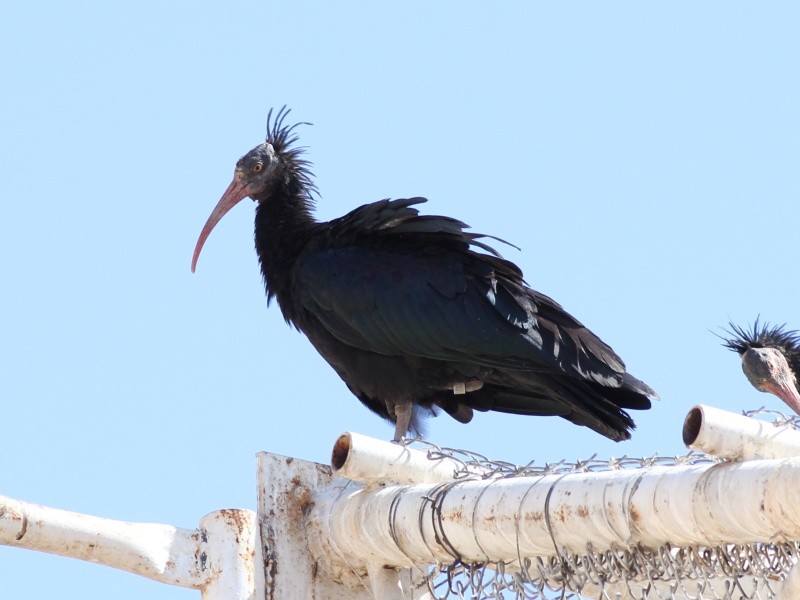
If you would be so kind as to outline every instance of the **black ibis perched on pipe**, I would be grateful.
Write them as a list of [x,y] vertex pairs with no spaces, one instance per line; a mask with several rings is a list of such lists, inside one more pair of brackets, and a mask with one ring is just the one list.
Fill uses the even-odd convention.
[[297,144],[296,125],[284,125],[289,111],[282,108],[273,121],[269,111],[266,140],[237,161],[233,180],[203,227],[193,255],[192,270],[213,227],[235,205],[247,196],[255,200],[255,241],[268,299],[276,298],[285,320],[304,333],[356,397],[368,408],[396,425],[394,439],[421,433],[421,418],[443,411],[464,424],[472,420],[474,410],[530,415],[556,415],[617,441],[629,438],[635,423],[624,409],[649,409],[656,392],[629,373],[615,351],[550,298],[526,286],[519,268],[482,241],[493,236],[466,232],[467,225],[450,217],[420,215],[415,206],[427,201],[423,198],[383,200],[359,207],[339,219],[319,223],[312,215],[316,190],[308,162]]
[[732,338],[723,338],[725,347],[738,353],[742,359],[742,368],[748,380],[759,391],[772,393],[786,403],[796,414],[800,415],[800,394],[798,390],[798,375],[800,375],[800,334],[796,331],[786,331],[786,324],[772,327],[767,323],[760,325],[757,317],[751,331],[730,323],[731,331],[726,331]]

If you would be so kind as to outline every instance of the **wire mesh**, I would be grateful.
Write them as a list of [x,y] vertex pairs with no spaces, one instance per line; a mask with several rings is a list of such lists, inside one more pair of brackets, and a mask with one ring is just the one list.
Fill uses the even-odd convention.
[[[440,564],[429,570],[428,591],[435,600],[542,600],[596,598],[606,600],[658,600],[675,599],[698,600],[764,600],[776,598],[781,585],[798,561],[800,542],[734,544],[714,546],[645,548],[640,546],[597,552],[589,544],[581,555],[562,551],[556,557],[520,557],[511,563],[464,563],[455,556],[452,564]],[[603,460],[595,456],[577,462],[560,461],[539,466],[531,464],[521,466],[494,460],[472,452],[439,447],[426,441],[414,440],[411,445],[427,451],[429,459],[435,460],[445,456],[458,461],[463,465],[456,475],[456,480],[549,475],[723,462],[719,458],[695,452],[680,456],[639,458],[625,456]],[[800,418],[761,408],[742,414],[782,426],[800,429]]]

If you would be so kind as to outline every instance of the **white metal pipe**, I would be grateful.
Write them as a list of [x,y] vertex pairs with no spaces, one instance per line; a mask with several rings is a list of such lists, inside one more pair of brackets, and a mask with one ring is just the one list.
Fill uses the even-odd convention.
[[292,600],[306,598],[321,600],[432,600],[427,592],[425,573],[418,569],[402,569],[384,568],[386,563],[363,557],[351,565],[332,542],[326,524],[311,530],[306,525],[306,516],[313,508],[316,494],[322,490],[334,496],[346,493],[350,488],[361,489],[360,485],[348,479],[333,476],[329,467],[288,457],[265,453],[259,453],[258,488],[259,523],[261,530],[261,544],[265,550],[265,593],[258,597],[268,600]]
[[256,600],[256,588],[263,585],[256,585],[258,571],[263,573],[263,567],[255,568],[257,520],[256,515],[253,511],[241,509],[223,509],[209,514],[202,518],[200,524],[201,538],[205,541],[207,557],[203,561],[203,554],[200,555],[201,568],[206,576],[202,589],[202,600]]
[[0,544],[31,549],[106,565],[140,575],[160,582],[187,588],[200,589],[207,578],[201,571],[196,557],[200,555],[201,535],[199,531],[182,529],[165,525],[116,521],[42,506],[0,496]]
[[256,551],[256,517],[253,511],[234,509],[216,511],[202,518],[199,530],[188,530],[160,524],[123,522],[46,507],[0,496],[0,544],[30,549],[101,564],[143,576],[167,584],[201,590],[203,600],[256,600],[256,573],[254,566]]
[[[332,453],[331,462],[334,474],[365,483],[428,483],[454,480],[455,472],[467,470],[464,463],[454,458],[444,457],[430,458],[427,452],[407,447],[396,443],[383,441],[352,432],[346,432],[337,439]],[[478,474],[482,472],[476,467],[472,467],[471,472]]]
[[384,567],[380,565],[368,565],[369,580],[373,596],[377,600],[433,600],[425,582],[425,573],[410,569],[397,569]]
[[[265,453],[258,453],[258,513],[260,532],[260,544],[264,549],[263,569],[264,575],[264,593],[258,597],[268,600],[291,600],[311,598],[318,600],[374,600],[365,565],[356,570],[341,560],[335,549],[314,555],[309,548],[317,541],[305,527],[304,516],[314,502],[313,491],[324,489],[333,494],[349,486],[356,486],[353,482],[340,478],[333,478],[329,467],[288,457]],[[320,543],[330,543],[329,537],[325,537]]]
[[723,458],[739,461],[743,460],[777,458],[800,456],[800,432],[786,426],[775,426],[771,423],[752,418],[704,405],[698,405],[691,409],[685,420],[683,428],[683,439],[688,448]]
[[790,570],[787,576],[775,597],[775,600],[795,600],[800,597],[800,563],[798,563]]
[[403,567],[462,559],[466,561],[509,561],[521,556],[554,555],[562,551],[581,554],[590,542],[596,551],[639,544],[653,549],[666,543],[681,546],[800,540],[800,458],[583,473],[358,489],[317,494],[308,522],[352,567],[372,563]]

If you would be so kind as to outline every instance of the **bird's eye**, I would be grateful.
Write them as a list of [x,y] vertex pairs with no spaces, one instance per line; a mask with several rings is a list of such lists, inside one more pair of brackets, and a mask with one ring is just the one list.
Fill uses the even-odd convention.
[[263,169],[263,164],[259,162],[253,166],[253,172],[258,173],[262,171]]

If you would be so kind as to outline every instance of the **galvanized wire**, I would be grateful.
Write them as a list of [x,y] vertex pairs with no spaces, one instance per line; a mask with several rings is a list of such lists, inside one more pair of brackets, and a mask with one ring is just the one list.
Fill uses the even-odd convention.
[[[436,600],[560,600],[590,598],[609,600],[766,600],[775,598],[779,585],[797,563],[800,555],[800,542],[738,544],[679,548],[668,545],[657,548],[633,547],[597,552],[588,544],[585,553],[577,554],[560,551],[556,557],[520,557],[511,563],[464,563],[457,560],[452,564],[437,565],[429,572],[428,583],[430,595]],[[427,451],[432,461],[446,456],[463,464],[455,479],[496,479],[512,477],[553,475],[722,462],[719,458],[695,452],[680,456],[639,458],[626,456],[604,460],[595,456],[577,462],[561,461],[538,466],[531,463],[522,466],[494,460],[470,451],[442,448],[425,441],[415,440],[409,444]],[[800,418],[762,408],[742,414],[784,426],[800,429]]]

